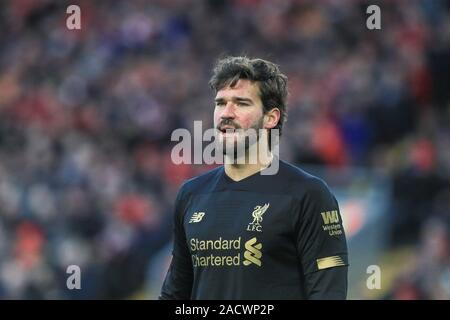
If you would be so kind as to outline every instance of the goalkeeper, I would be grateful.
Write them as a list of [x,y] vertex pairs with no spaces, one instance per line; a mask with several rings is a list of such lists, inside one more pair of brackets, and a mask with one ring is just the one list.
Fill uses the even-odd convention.
[[[225,165],[187,181],[179,190],[175,204],[174,227],[174,243],[171,262],[159,299],[345,299],[347,294],[348,257],[346,239],[337,202],[324,181],[280,159],[273,151],[276,142],[271,133],[281,131],[286,115],[287,77],[281,73],[277,65],[261,59],[251,59],[244,57],[229,57],[219,61],[215,68],[210,84],[215,94],[214,123],[217,132],[216,141],[223,146]],[[256,142],[248,138],[252,130],[258,132]],[[245,150],[244,155],[236,152],[240,146]],[[252,156],[256,156],[257,161],[251,163]]]

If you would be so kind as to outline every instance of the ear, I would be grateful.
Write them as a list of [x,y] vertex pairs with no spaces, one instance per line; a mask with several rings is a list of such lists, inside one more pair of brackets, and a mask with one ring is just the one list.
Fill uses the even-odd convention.
[[281,112],[279,108],[272,108],[271,110],[267,112],[264,116],[264,128],[267,129],[271,129],[275,127],[278,123],[280,120]]

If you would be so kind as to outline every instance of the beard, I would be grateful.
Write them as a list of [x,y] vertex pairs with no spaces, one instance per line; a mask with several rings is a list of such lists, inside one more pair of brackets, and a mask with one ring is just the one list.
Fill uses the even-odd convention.
[[259,142],[262,128],[263,130],[263,116],[262,116],[254,122],[248,129],[243,129],[237,126],[233,126],[237,129],[232,133],[232,137],[225,137],[222,132],[218,134],[223,136],[215,141],[221,144],[223,155],[235,160],[239,157],[245,156],[247,154],[250,147]]

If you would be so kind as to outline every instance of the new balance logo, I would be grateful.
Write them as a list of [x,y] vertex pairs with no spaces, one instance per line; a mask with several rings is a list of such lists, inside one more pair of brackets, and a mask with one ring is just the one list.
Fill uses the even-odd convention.
[[256,264],[257,266],[261,266],[261,260],[262,254],[261,250],[262,248],[262,244],[260,243],[256,244],[257,240],[255,237],[245,242],[245,247],[246,251],[244,252],[244,256],[245,260],[243,262],[244,265],[247,266],[251,264]]
[[325,225],[327,225],[331,223],[339,223],[339,217],[337,209],[332,211],[330,211],[322,212],[321,214]]
[[190,223],[197,223],[201,221],[205,214],[205,212],[194,212],[189,222]]

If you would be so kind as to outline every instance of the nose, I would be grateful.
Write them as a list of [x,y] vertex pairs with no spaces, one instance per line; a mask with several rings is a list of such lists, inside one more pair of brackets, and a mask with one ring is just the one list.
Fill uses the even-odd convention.
[[223,119],[234,119],[235,117],[235,106],[232,102],[228,102],[223,109],[221,115],[219,116]]

